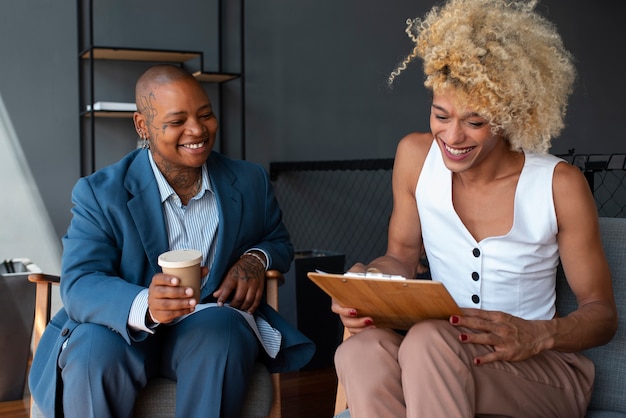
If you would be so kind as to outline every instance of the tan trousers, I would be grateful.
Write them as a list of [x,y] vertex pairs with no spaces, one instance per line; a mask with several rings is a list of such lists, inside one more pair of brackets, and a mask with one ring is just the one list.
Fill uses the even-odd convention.
[[477,366],[473,364],[473,357],[494,350],[489,346],[460,343],[458,336],[463,330],[443,320],[425,320],[414,325],[404,337],[390,330],[370,329],[354,335],[340,345],[335,355],[335,361],[338,377],[345,389],[351,418],[389,418],[396,417],[447,418],[480,416],[546,418],[572,418],[584,416],[591,394],[595,367],[584,355],[546,351],[528,360],[515,362],[495,362]]

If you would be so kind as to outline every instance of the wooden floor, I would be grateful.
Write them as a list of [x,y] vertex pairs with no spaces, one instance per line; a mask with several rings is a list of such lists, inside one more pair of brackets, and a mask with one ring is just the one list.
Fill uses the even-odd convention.
[[335,373],[334,366],[330,368],[308,371],[293,372],[281,374],[281,383],[282,417],[287,418],[332,418],[334,410],[337,382],[337,378]]
[[30,401],[29,399],[25,399],[21,401],[14,401],[0,402],[0,417],[5,418],[29,418],[30,404],[29,406]]
[[[307,371],[290,372],[281,374],[282,417],[287,418],[331,418],[333,414],[337,380],[334,369],[330,368]],[[26,399],[22,401],[0,402],[0,418],[29,418],[30,399]]]

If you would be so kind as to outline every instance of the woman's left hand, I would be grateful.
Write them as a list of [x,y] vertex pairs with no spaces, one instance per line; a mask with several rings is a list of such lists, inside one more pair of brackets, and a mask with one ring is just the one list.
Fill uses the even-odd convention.
[[452,325],[471,329],[472,332],[462,332],[459,336],[460,341],[464,343],[489,345],[495,348],[493,352],[473,359],[476,365],[499,361],[515,361],[524,360],[538,354],[547,348],[550,334],[546,325],[548,321],[529,321],[503,312],[466,308],[462,308],[463,315],[454,315],[449,319]]

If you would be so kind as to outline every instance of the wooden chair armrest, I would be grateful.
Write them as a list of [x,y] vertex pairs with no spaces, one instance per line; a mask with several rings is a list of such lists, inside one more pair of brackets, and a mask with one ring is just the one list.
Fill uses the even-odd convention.
[[276,279],[278,283],[278,287],[284,284],[285,280],[283,275],[280,271],[276,270],[269,270],[267,271],[266,272],[266,278],[267,280]]
[[59,284],[60,282],[60,277],[56,275],[53,275],[41,273],[31,273],[33,274],[29,274],[28,279],[30,282],[36,283],[40,283]]
[[266,299],[268,304],[278,312],[278,287],[284,283],[284,276],[280,271],[276,270],[268,270],[266,273]]
[[51,314],[51,289],[52,285],[58,285],[60,281],[60,276],[41,273],[33,273],[28,275],[28,280],[36,284],[35,310],[33,332],[33,352],[35,352],[45,328],[50,320]]

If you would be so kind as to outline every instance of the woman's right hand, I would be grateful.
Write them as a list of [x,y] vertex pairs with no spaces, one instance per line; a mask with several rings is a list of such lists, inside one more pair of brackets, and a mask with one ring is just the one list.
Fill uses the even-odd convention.
[[[371,317],[360,317],[356,309],[352,308],[347,308],[340,305],[339,302],[333,299],[331,308],[334,313],[338,314],[345,328],[349,330],[351,334],[355,334],[369,328],[374,328],[375,326]],[[347,271],[357,273],[363,273],[367,271],[370,271],[367,266],[361,263],[356,263]]]
[[355,334],[369,328],[375,328],[375,325],[371,317],[359,317],[357,310],[353,308],[347,308],[340,305],[337,301],[333,299],[331,308],[334,313],[338,314],[345,328],[349,330],[351,334]]

